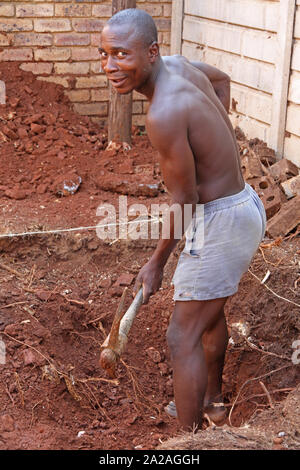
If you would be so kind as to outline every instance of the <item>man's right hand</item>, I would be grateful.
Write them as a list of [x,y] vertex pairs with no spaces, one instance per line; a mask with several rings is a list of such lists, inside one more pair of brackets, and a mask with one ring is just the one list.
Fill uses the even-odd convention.
[[151,295],[155,294],[161,286],[162,281],[163,277],[163,269],[158,264],[154,262],[150,259],[142,268],[139,273],[136,280],[133,291],[133,293],[135,296],[142,285],[143,289],[143,304],[147,304]]

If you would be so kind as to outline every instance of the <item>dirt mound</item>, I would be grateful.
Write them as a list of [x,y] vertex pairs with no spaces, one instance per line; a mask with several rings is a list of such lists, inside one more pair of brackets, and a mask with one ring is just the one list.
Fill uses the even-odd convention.
[[182,433],[182,434],[170,439],[157,447],[160,450],[226,450],[300,450],[300,409],[299,405],[300,401],[300,386],[298,385],[294,391],[290,393],[282,403],[278,404],[272,409],[264,411],[245,426],[237,428],[226,425],[220,427],[212,426],[195,434],[189,433]]
[[[107,149],[106,131],[72,112],[60,86],[37,81],[33,75],[18,70],[17,64],[1,63],[1,77],[7,84],[8,104],[0,106],[0,344],[5,349],[5,363],[0,363],[0,449],[152,449],[179,432],[177,421],[165,415],[164,406],[173,398],[172,375],[165,335],[173,306],[171,280],[180,250],[179,245],[167,264],[161,291],[142,307],[131,330],[127,349],[118,367],[118,382],[110,381],[98,364],[99,348],[110,329],[121,295],[126,284],[129,290],[126,302],[130,303],[133,282],[141,266],[147,261],[155,246],[155,240],[121,240],[117,231],[113,240],[102,241],[96,236],[95,228],[98,223],[97,208],[105,202],[118,207],[119,195],[127,195],[128,204],[142,203],[149,207],[151,203],[168,201],[153,149],[142,129],[135,129],[132,150]],[[231,436],[237,447],[247,423],[252,428],[252,420],[261,419],[268,409],[261,431],[267,426],[281,432],[273,415],[299,381],[299,366],[292,362],[293,342],[299,338],[299,266],[300,242],[296,230],[284,239],[265,240],[241,282],[239,292],[227,303],[226,312],[231,338],[224,371],[224,399],[229,415],[227,427],[213,430],[216,448],[222,448],[225,436]],[[261,142],[250,143],[240,136],[240,152],[246,156],[245,148],[262,158],[268,152]],[[274,434],[266,433],[258,448],[270,448]]]

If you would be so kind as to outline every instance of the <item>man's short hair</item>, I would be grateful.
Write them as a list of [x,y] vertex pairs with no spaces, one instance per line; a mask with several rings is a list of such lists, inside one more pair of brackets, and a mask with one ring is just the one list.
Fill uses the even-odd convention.
[[118,12],[109,19],[107,23],[108,26],[119,25],[130,24],[134,25],[136,33],[139,36],[146,46],[158,41],[157,29],[154,21],[152,17],[145,11],[134,8],[128,8],[130,9],[125,9]]

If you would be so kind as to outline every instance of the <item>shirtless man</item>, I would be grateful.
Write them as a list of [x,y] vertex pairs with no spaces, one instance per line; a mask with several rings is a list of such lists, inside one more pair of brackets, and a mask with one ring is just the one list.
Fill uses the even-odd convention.
[[[191,62],[180,56],[161,58],[157,41],[157,32],[153,19],[145,11],[129,8],[118,13],[109,20],[102,31],[100,52],[102,68],[118,93],[123,94],[136,90],[146,96],[150,104],[146,122],[147,133],[152,144],[158,151],[160,166],[164,181],[172,200],[181,210],[171,218],[170,238],[166,239],[161,238],[152,256],[138,274],[135,291],[143,284],[144,304],[160,288],[165,265],[178,240],[175,229],[176,217],[184,213],[184,207],[187,203],[193,207],[193,220],[182,220],[185,229],[193,222],[192,232],[182,252],[173,278],[175,307],[167,333],[167,339],[172,361],[175,403],[168,404],[167,410],[177,416],[182,427],[187,430],[201,428],[204,411],[216,422],[224,418],[225,410],[222,400],[222,373],[228,338],[224,309],[227,298],[236,292],[241,276],[247,269],[262,239],[265,228],[265,215],[262,203],[251,187],[244,182],[241,172],[238,149],[233,130],[226,111],[229,107],[229,77],[216,69],[205,64]],[[202,207],[202,216],[198,217],[197,207]],[[202,238],[198,236],[199,229],[204,234]]]

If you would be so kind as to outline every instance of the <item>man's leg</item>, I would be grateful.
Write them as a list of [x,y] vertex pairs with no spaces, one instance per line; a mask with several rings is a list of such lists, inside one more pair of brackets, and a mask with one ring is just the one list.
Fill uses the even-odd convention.
[[223,402],[222,391],[222,376],[226,351],[228,343],[228,332],[223,307],[219,318],[213,326],[204,333],[203,338],[203,344],[208,372],[208,382],[204,402],[204,407],[205,411],[209,416],[213,422],[217,423],[223,421],[226,417],[226,408],[220,404]]
[[208,383],[208,373],[205,355],[202,343],[202,335],[208,330],[213,328],[224,314],[223,308],[227,298],[222,298],[205,301],[176,301],[175,308],[170,323],[167,334],[168,345],[170,349],[173,367],[173,378],[175,399],[178,417],[180,423],[184,429],[190,430],[194,428],[201,428],[203,415],[204,399]]

